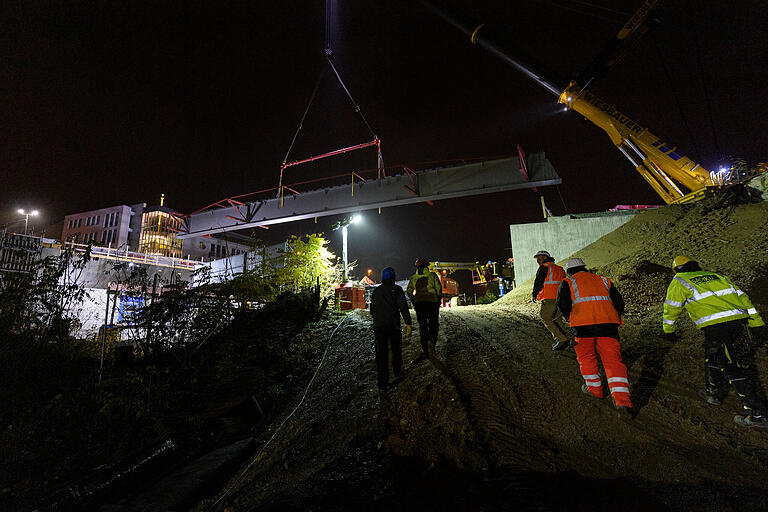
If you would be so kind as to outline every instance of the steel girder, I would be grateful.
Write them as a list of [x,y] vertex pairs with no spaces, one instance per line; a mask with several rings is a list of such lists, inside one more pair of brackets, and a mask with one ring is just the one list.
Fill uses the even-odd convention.
[[335,186],[278,198],[262,200],[199,212],[188,216],[185,221],[186,232],[180,232],[178,238],[185,238],[212,234],[359,211],[453,198],[560,184],[561,180],[543,153],[535,153],[526,157],[529,181],[525,179],[521,173],[518,157],[514,157],[451,167],[432,169],[340,186]]

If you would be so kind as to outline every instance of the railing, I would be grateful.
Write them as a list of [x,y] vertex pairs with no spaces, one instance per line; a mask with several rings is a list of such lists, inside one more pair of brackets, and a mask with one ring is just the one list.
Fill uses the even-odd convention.
[[[203,264],[195,260],[164,256],[157,254],[148,254],[109,247],[91,246],[91,256],[101,258],[132,263],[194,270]],[[67,242],[66,246],[71,247],[78,252],[86,252],[88,245]]]

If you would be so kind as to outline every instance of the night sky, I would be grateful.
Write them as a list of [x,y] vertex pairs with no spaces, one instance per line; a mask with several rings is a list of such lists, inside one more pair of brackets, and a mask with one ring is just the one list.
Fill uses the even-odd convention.
[[[68,213],[137,202],[156,204],[162,192],[168,205],[186,214],[225,197],[277,186],[280,165],[324,63],[324,2],[318,0],[143,2],[3,2],[0,17],[0,224],[18,220],[17,208],[39,208],[39,226],[56,224]],[[545,151],[564,183],[541,191],[554,214],[600,211],[618,204],[659,204],[660,200],[615,148],[605,134],[573,112],[561,113],[553,97],[414,1],[383,2],[336,0],[332,45],[334,63],[381,142],[386,165],[442,160],[512,155],[518,142],[530,153]],[[662,25],[638,43],[632,53],[590,89],[709,169],[715,169],[730,156],[754,162],[767,160],[768,8],[763,1],[667,0],[657,13]],[[510,255],[508,224],[541,220],[538,194],[527,190],[417,205],[367,212],[365,223],[350,229],[350,255],[363,268],[393,265],[404,278],[416,257],[444,260],[502,260]],[[526,1],[437,2],[470,23],[485,22],[484,35],[503,48],[518,48],[550,70],[555,81],[571,78],[587,65],[641,2],[637,0],[541,0]],[[297,159],[373,139],[331,73],[326,73],[289,159]],[[287,170],[286,182],[376,167],[374,150],[363,150],[350,155]],[[274,243],[292,232],[326,231],[337,217],[259,230],[265,243]],[[339,232],[328,235],[337,244]]]

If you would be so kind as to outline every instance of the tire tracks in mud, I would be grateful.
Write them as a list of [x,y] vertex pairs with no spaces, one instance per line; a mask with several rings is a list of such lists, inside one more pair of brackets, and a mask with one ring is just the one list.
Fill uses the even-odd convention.
[[[522,406],[520,390],[514,386],[513,382],[526,382],[528,374],[513,380],[510,369],[522,369],[521,362],[515,354],[500,350],[499,343],[469,326],[461,315],[446,312],[441,317],[443,343],[437,347],[445,363],[436,359],[431,362],[448,377],[455,387],[474,429],[478,432],[488,453],[486,455],[493,469],[502,469],[507,473],[524,473],[533,470],[552,470],[552,460],[547,460],[546,453],[530,441],[534,437],[527,427],[535,415],[532,408]],[[510,482],[519,492],[525,487],[521,478],[516,483]]]
[[[631,452],[650,469],[652,457],[645,454],[643,446],[649,442],[669,464],[685,462],[699,467],[694,472],[731,484],[735,481],[758,483],[761,472],[754,473],[766,461],[765,441],[756,432],[735,432],[730,420],[713,419],[712,413],[726,414],[696,406],[695,393],[682,383],[668,378],[654,384],[654,405],[633,421],[623,421],[615,417],[611,400],[582,402],[581,391],[576,389],[581,382],[575,355],[563,353],[553,354],[538,342],[539,335],[548,336],[536,319],[507,310],[501,315],[495,310],[468,310],[445,312],[441,318],[446,326],[446,337],[455,332],[457,345],[464,345],[477,367],[485,370],[485,394],[501,402],[500,408],[509,424],[505,430],[517,437],[509,445],[514,448],[526,442],[528,450],[513,449],[515,466],[530,468],[530,461],[542,456],[549,471],[584,468],[586,464],[607,477],[641,475],[633,467]],[[575,431],[576,439],[567,440],[563,435],[546,436],[547,429],[554,429],[562,419],[554,416],[570,415],[577,424],[585,427],[594,422],[604,423],[610,434],[608,438],[587,433],[585,438]],[[467,394],[483,396],[484,390],[466,383],[466,369],[455,363],[461,353],[459,347],[452,353],[449,340],[444,349],[447,364],[454,374],[457,387],[464,385]],[[604,445],[610,439],[619,446],[629,440],[634,447],[621,455],[626,461],[618,463]],[[505,447],[504,437],[496,440],[493,428],[486,428],[490,445]],[[484,427],[483,408],[487,400],[474,399],[477,404],[479,429]],[[724,476],[719,468],[721,464],[734,468],[729,476]],[[573,361],[572,366],[564,364],[563,356]],[[655,478],[667,480],[665,473],[658,473]],[[584,451],[588,445],[599,449]],[[680,469],[683,480],[688,471]],[[550,366],[544,358],[553,357]],[[584,408],[593,412],[578,412]]]

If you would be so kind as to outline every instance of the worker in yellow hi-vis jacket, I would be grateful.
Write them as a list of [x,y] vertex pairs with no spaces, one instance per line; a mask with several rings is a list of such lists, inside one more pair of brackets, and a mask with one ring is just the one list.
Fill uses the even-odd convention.
[[[742,426],[768,428],[767,407],[756,392],[754,384],[735,358],[733,344],[748,337],[765,343],[766,325],[747,295],[734,284],[731,279],[718,273],[702,270],[697,262],[686,256],[678,256],[673,261],[673,267],[676,273],[667,290],[663,314],[663,331],[666,337],[674,339],[675,323],[684,307],[697,328],[703,331],[705,339],[705,365],[706,387],[702,394],[709,404],[720,405],[728,392],[728,383],[732,384],[740,397],[746,414],[734,416],[734,422]],[[752,332],[748,333],[747,326]]]
[[419,357],[419,359],[429,358],[429,345],[431,344],[434,350],[438,337],[439,317],[439,310],[442,297],[442,287],[439,277],[436,273],[429,270],[429,262],[422,257],[415,261],[416,272],[410,279],[406,292],[413,303],[420,329],[420,340],[423,353]]

